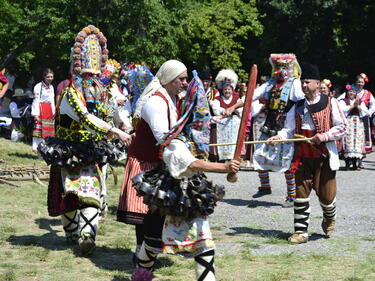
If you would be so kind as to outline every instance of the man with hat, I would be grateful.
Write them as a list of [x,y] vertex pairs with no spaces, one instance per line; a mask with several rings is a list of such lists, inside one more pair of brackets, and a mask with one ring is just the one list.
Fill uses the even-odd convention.
[[308,230],[310,210],[309,197],[312,189],[315,189],[323,211],[323,219],[321,225],[323,230],[327,237],[331,235],[335,227],[336,221],[336,181],[335,177],[340,165],[335,141],[341,139],[346,132],[347,126],[347,122],[342,112],[336,99],[319,93],[320,77],[317,66],[306,63],[301,63],[302,73],[301,79],[302,85],[302,89],[305,95],[305,99],[297,102],[288,113],[284,128],[275,136],[268,138],[272,145],[273,140],[293,138],[295,132],[309,138],[312,138],[311,142],[300,142],[296,147],[294,160],[290,169],[295,172],[297,198],[294,203],[294,225],[295,231],[288,241],[294,244],[306,243],[308,240]]
[[26,92],[21,88],[16,88],[12,97],[12,100],[9,105],[9,108],[12,119],[12,126],[11,141],[19,141],[26,135],[30,136],[30,131],[31,133],[33,123],[33,119],[31,115],[31,107],[32,99],[31,101],[27,99],[28,97]]
[[200,77],[202,81],[203,85],[206,95],[207,99],[209,102],[214,100],[216,96],[220,95],[219,94],[219,91],[213,87],[212,86],[212,81],[213,77],[210,70],[208,69],[201,71]]

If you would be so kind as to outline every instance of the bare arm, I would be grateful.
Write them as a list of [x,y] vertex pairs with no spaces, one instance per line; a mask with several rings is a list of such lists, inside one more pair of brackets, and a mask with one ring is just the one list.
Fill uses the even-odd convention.
[[240,166],[240,162],[236,160],[230,160],[229,162],[225,163],[217,163],[206,161],[200,160],[196,160],[189,165],[189,168],[193,170],[197,170],[211,172],[219,172],[228,173],[232,172],[235,173],[239,171]]

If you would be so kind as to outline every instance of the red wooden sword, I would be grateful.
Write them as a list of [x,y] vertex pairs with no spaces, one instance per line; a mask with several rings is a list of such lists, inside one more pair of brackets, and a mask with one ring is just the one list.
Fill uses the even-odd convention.
[[[242,113],[241,121],[238,133],[235,151],[234,155],[233,160],[237,160],[240,161],[241,154],[241,150],[243,146],[245,137],[246,130],[246,126],[248,115],[250,111],[257,79],[257,65],[254,64],[251,69],[249,77],[248,85]],[[228,182],[237,182],[237,177],[236,173],[228,173],[227,178]]]

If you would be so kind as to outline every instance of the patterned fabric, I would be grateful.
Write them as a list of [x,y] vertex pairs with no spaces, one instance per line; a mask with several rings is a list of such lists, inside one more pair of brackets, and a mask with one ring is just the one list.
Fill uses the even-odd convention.
[[208,221],[206,217],[202,217],[191,219],[192,220],[176,221],[172,216],[166,216],[164,223],[163,231],[162,235],[163,243],[163,252],[171,254],[181,253],[185,253],[189,256],[195,256],[207,251],[215,248],[215,246],[210,229]]
[[[236,142],[241,120],[239,116],[233,115],[226,118],[219,120],[217,124],[217,143],[234,143]],[[235,145],[231,145],[229,146],[219,146],[218,149],[219,160],[224,160],[233,159],[235,151]]]
[[287,185],[287,191],[288,197],[295,198],[296,198],[296,188],[295,177],[294,173],[286,172],[284,173]]
[[94,207],[100,208],[101,182],[103,181],[101,173],[99,167],[92,165],[76,170],[69,170],[62,169],[61,173],[64,189],[65,194],[73,193],[77,196],[80,203],[86,205]]
[[[294,152],[294,143],[279,143],[276,145],[272,146],[266,143],[256,144],[253,158],[254,164],[254,170],[268,170],[278,172],[284,172],[288,170],[291,164],[293,158]],[[265,140],[269,137],[263,134],[260,138],[260,140]]]
[[129,70],[128,71],[128,77],[129,79],[128,84],[130,92],[132,96],[132,107],[133,113],[135,110],[137,101],[148,84],[153,80],[154,76],[150,71],[145,65],[136,65],[135,67]]
[[258,171],[258,176],[260,180],[260,184],[261,184],[260,188],[264,189],[267,188],[265,189],[269,189],[271,188],[269,178],[269,172],[267,171]]
[[125,166],[124,178],[121,189],[120,194],[117,213],[117,221],[118,221],[130,224],[143,224],[143,219],[148,210],[148,206],[143,203],[143,197],[139,196],[133,184],[132,180],[134,176],[142,172],[154,169],[158,163],[147,162],[145,161],[140,161],[133,157],[129,157]]
[[34,125],[33,136],[39,138],[53,137],[55,133],[54,134],[54,129],[53,110],[51,104],[47,103],[44,103],[40,102],[39,104],[40,112],[39,119],[40,117],[41,121],[36,121]]
[[200,80],[196,71],[193,71],[193,78],[188,87],[186,97],[181,107],[181,117],[163,139],[157,143],[166,147],[172,139],[179,135],[183,129],[184,133],[194,141],[200,150],[208,152],[209,150],[208,144],[209,144],[210,133],[209,129],[211,116],[208,103],[201,80]]
[[365,141],[364,128],[363,122],[359,116],[353,115],[347,117],[348,125],[348,129],[347,133],[344,138],[344,143],[343,147],[344,157],[347,158],[362,158],[365,151],[364,148]]

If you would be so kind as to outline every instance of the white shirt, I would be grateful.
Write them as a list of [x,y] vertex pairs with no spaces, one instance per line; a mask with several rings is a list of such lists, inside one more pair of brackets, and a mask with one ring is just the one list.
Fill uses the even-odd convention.
[[42,103],[47,103],[51,104],[53,115],[55,112],[55,98],[54,89],[52,85],[46,86],[43,82],[39,82],[39,83],[35,85],[33,92],[34,93],[34,97],[32,105],[32,110],[31,114],[34,116],[39,116],[40,112],[39,103],[44,102]]
[[[330,160],[330,166],[332,170],[338,170],[340,166],[335,140],[341,139],[345,134],[347,130],[347,121],[342,111],[341,110],[337,100],[335,98],[331,98],[331,115],[332,125],[331,129],[327,132],[323,133],[325,137],[326,141],[324,144],[329,152]],[[296,105],[294,105],[287,114],[285,124],[283,129],[278,132],[278,134],[282,139],[293,138],[295,129],[295,113]],[[301,129],[310,130],[315,130],[315,126],[312,119],[310,114],[307,111],[302,121]],[[305,100],[305,104],[314,104],[319,102],[321,93],[315,97],[315,98],[311,103]]]
[[[350,104],[348,106],[344,100],[340,100],[339,102],[340,108],[341,108],[343,112],[346,117],[349,115],[350,111],[349,112],[350,107],[354,102],[357,99],[352,99],[354,100],[350,100]],[[367,116],[369,111],[365,104],[363,102],[359,105],[361,109],[359,112],[359,117],[363,118],[361,117]]]
[[9,105],[10,115],[11,113],[12,118],[20,118],[20,108],[19,110],[18,106],[16,102],[11,102]]
[[158,96],[151,96],[143,107],[141,113],[141,117],[149,126],[156,140],[159,141],[163,138],[165,134],[169,132],[170,128],[176,123],[177,119],[177,113],[175,103],[169,98],[170,120],[171,124],[169,124],[168,117],[168,106],[166,102],[162,98]]
[[192,163],[198,159],[194,157],[186,146],[185,143],[177,139],[173,139],[168,146],[164,148],[163,155],[163,160],[167,167],[172,177],[179,179],[185,176],[189,177],[193,175],[194,171],[188,168]]

